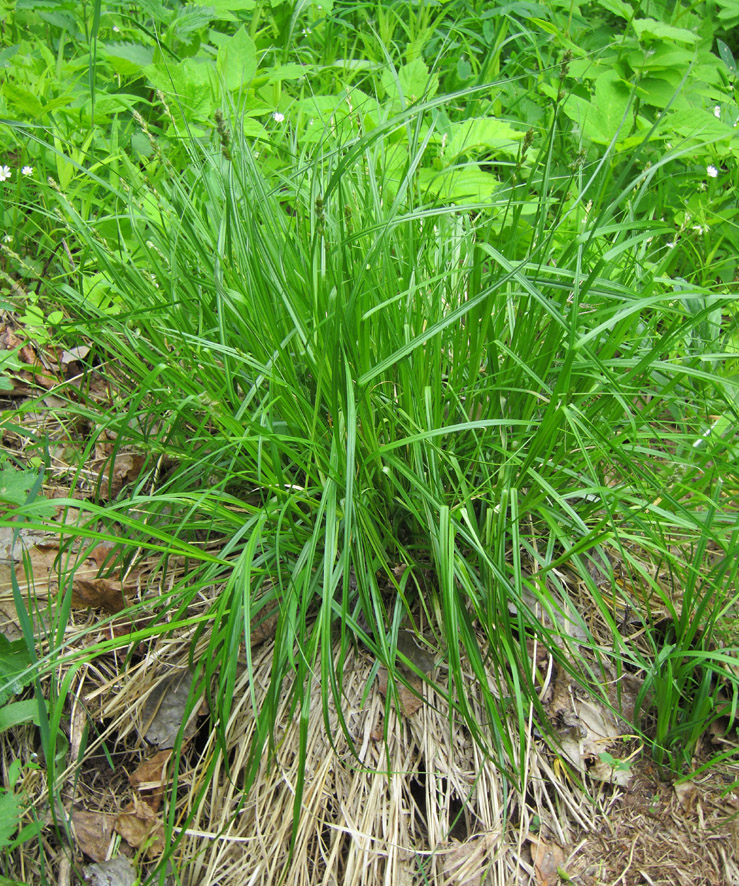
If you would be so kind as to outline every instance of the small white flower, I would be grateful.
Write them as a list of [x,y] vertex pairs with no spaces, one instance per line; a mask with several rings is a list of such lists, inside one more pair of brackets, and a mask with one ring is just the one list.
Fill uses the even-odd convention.
[[23,176],[31,176],[33,173],[33,167],[28,165],[24,165],[26,166],[23,166],[21,171]]
[[706,168],[707,175],[712,178],[716,178],[718,176],[718,172],[717,168],[713,165],[708,165]]
[[274,112],[272,115],[273,120],[278,123],[279,123],[283,122],[285,118],[284,116],[285,115],[280,112]]
[[0,165],[0,182],[3,182],[11,178],[12,173],[10,167],[6,165]]
[[116,25],[115,24],[112,28],[113,32],[118,33],[120,32],[120,28]]
[[13,240],[13,236],[8,234],[5,234],[2,239],[2,242],[7,244],[12,242]]
[[312,33],[311,29],[308,27],[302,29],[302,35],[305,36],[309,35]]
[[676,245],[676,241],[668,241],[666,245],[668,249],[673,249],[675,246]]
[[721,110],[720,105],[716,105],[713,110],[713,113],[715,117],[720,119],[721,114]]

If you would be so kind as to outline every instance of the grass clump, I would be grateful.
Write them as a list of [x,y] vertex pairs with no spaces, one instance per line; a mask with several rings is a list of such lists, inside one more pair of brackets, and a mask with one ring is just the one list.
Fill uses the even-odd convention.
[[[532,722],[560,753],[547,702],[553,672],[562,674],[627,719],[664,773],[684,773],[708,724],[736,713],[737,426],[734,173],[714,165],[733,128],[725,101],[716,114],[661,84],[657,62],[670,34],[687,53],[688,36],[642,24],[609,43],[610,12],[597,7],[592,33],[581,16],[495,20],[474,4],[452,4],[454,15],[380,5],[376,11],[339,2],[326,16],[311,4],[304,21],[278,4],[252,22],[205,31],[207,10],[162,36],[180,87],[172,104],[172,71],[157,57],[142,18],[137,48],[108,45],[99,61],[150,87],[115,152],[97,146],[74,152],[74,131],[51,145],[35,132],[28,151],[59,168],[50,185],[34,177],[38,199],[17,225],[24,237],[64,243],[44,264],[44,296],[30,292],[27,324],[56,340],[81,335],[91,346],[85,368],[107,379],[115,401],[101,410],[92,391],[70,385],[65,417],[87,433],[75,480],[79,485],[98,440],[116,441],[108,472],[97,476],[97,502],[65,501],[83,516],[58,534],[86,545],[112,541],[129,568],[143,549],[155,553],[169,590],[155,598],[143,593],[129,612],[146,623],[80,654],[67,636],[70,594],[34,617],[44,649],[35,669],[48,672],[165,636],[187,638],[194,698],[206,691],[214,743],[197,796],[204,802],[210,776],[235,758],[230,725],[248,690],[254,723],[248,751],[229,775],[247,794],[276,749],[285,703],[300,723],[293,814],[299,820],[316,703],[330,735],[358,756],[345,705],[356,652],[374,660],[365,695],[381,665],[390,672],[386,714],[404,685],[449,707],[452,725],[521,787]],[[199,28],[217,60],[208,84],[180,41]],[[275,639],[267,686],[257,688],[252,640],[266,631]],[[721,80],[704,35],[692,51],[712,89]],[[47,515],[24,487],[13,516],[40,525]],[[134,452],[139,467],[120,496],[114,454]],[[40,269],[6,243],[3,257],[27,283]],[[60,721],[71,671],[54,691],[51,718]],[[181,818],[173,801],[166,826],[185,830],[197,811]],[[233,58],[252,73],[236,89]],[[633,698],[625,700],[625,676],[640,681]],[[307,689],[319,678],[320,701]],[[470,700],[470,674],[481,696]]]
[[[522,181],[480,205],[447,201],[418,170],[433,135],[434,99],[343,145],[328,140],[276,173],[264,173],[236,115],[220,116],[214,142],[193,145],[189,163],[153,189],[142,182],[93,230],[60,195],[59,204],[79,249],[75,270],[56,289],[124,381],[119,407],[103,426],[147,454],[151,468],[125,506],[138,514],[142,529],[192,543],[226,539],[217,563],[202,561],[168,600],[168,618],[183,618],[198,586],[227,582],[211,613],[209,647],[200,665],[217,683],[215,712],[226,723],[235,675],[233,656],[262,614],[277,605],[277,651],[273,673],[275,699],[286,674],[297,669],[296,701],[309,674],[321,671],[324,688],[340,704],[346,646],[358,641],[390,668],[412,664],[397,649],[398,631],[421,618],[432,627],[432,652],[448,664],[447,697],[474,737],[506,770],[531,708],[544,720],[530,642],[537,640],[592,690],[624,667],[643,668],[646,652],[620,635],[616,611],[627,604],[650,624],[647,597],[670,613],[669,652],[693,673],[692,644],[707,608],[730,604],[736,527],[725,507],[735,443],[716,426],[736,408],[731,381],[705,368],[722,360],[699,332],[723,301],[691,286],[676,294],[672,282],[644,272],[643,231],[634,227],[626,197],[645,177],[627,168],[613,198],[604,162],[557,179],[546,145],[520,170]],[[491,661],[500,683],[486,688],[487,723],[471,718],[458,688],[464,665],[482,674]],[[695,743],[675,721],[654,742],[674,765]],[[580,189],[576,205],[588,205],[577,235],[570,234],[574,208],[551,215],[549,195],[567,187]],[[702,652],[708,675],[700,704],[704,723],[716,691],[709,677],[723,656]],[[386,162],[398,132],[406,133],[408,152],[404,170]],[[699,584],[700,561],[710,548],[714,562],[710,593]],[[255,762],[273,725],[264,707]],[[76,299],[94,274],[105,295]],[[586,590],[590,615],[571,594],[577,582]],[[608,551],[627,575],[619,591]],[[682,554],[682,539],[698,544],[692,561]],[[125,242],[96,232],[126,229]],[[672,710],[681,709],[689,693],[677,693]],[[667,569],[671,590],[653,577]],[[603,594],[598,569],[613,587]],[[595,613],[605,631],[593,636]],[[153,473],[165,460],[166,478]]]

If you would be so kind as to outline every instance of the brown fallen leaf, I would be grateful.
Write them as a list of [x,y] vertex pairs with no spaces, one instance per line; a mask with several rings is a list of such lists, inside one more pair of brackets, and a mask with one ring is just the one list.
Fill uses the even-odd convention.
[[698,790],[695,782],[689,781],[690,782],[676,783],[674,786],[674,790],[679,803],[683,810],[687,813],[693,813],[698,799]]
[[28,371],[22,370],[19,374],[19,378],[29,386],[32,391],[36,391],[38,387],[42,387],[47,390],[51,390],[59,385],[63,380],[50,373],[45,366],[40,356],[32,346],[26,345],[20,349],[19,354],[20,361],[31,367]]
[[89,346],[83,345],[64,350],[61,355],[61,363],[64,365],[84,359],[88,355],[91,350]]
[[[633,774],[629,765],[614,765],[607,755],[610,748],[618,745],[626,727],[602,702],[594,698],[580,697],[569,676],[563,668],[557,668],[553,692],[548,705],[550,715],[555,723],[563,756],[582,773],[600,781],[626,786]],[[616,759],[616,764],[623,762]]]
[[474,836],[460,843],[455,840],[450,849],[440,852],[443,875],[443,886],[479,886],[482,882],[482,878],[488,871],[491,862],[494,856],[496,846],[500,840],[500,834],[496,832],[489,832]]
[[560,880],[559,872],[565,861],[563,850],[555,843],[545,841],[542,837],[530,834],[529,839],[532,844],[532,854],[537,886],[557,886]]
[[97,565],[98,569],[103,569],[103,567],[111,568],[117,562],[117,553],[115,545],[111,542],[101,542],[86,554],[86,560],[92,561]]
[[[397,689],[401,710],[406,717],[409,717],[416,713],[423,705],[423,698],[417,695],[407,687],[399,682]],[[388,684],[388,672],[386,668],[380,668],[378,672],[378,689],[383,696],[387,696]],[[421,695],[423,687],[423,682],[417,675],[410,675],[407,678],[412,687]]]
[[[100,544],[91,553],[91,557],[76,566],[72,578],[72,606],[76,608],[97,608],[114,614],[125,608],[126,603],[121,582],[111,578],[100,576],[101,567],[97,563],[103,563],[110,557],[110,549]],[[29,587],[36,595],[57,593],[59,582],[60,550],[57,541],[39,540],[26,550],[22,561],[18,561],[15,566],[15,575],[22,592],[29,593]],[[10,567],[0,570],[0,591],[11,587]],[[68,556],[65,551],[61,563],[66,569]]]
[[116,832],[133,848],[144,847],[148,858],[155,858],[162,854],[164,847],[164,829],[158,817],[148,804],[134,800],[116,817],[115,826]]
[[113,614],[122,610],[126,604],[122,583],[107,575],[101,575],[102,572],[109,573],[115,566],[119,554],[111,542],[102,542],[86,554],[85,563],[74,573],[72,605],[81,608],[101,608]]
[[155,812],[159,810],[164,792],[164,785],[168,781],[166,771],[167,765],[172,754],[172,750],[162,750],[149,759],[143,761],[129,777],[129,782],[139,793],[143,801]]
[[[97,494],[101,500],[113,500],[127,484],[132,483],[137,479],[146,460],[146,456],[142,454],[118,451],[115,455],[106,455],[101,459],[97,459],[91,463],[91,468],[97,472]],[[113,462],[111,467],[111,457]]]
[[[143,723],[140,732],[148,743],[157,745],[162,749],[173,748],[187,707],[192,680],[192,672],[178,669],[160,679],[146,698],[142,712]],[[189,740],[197,730],[195,719],[199,711],[192,711],[184,732],[185,741]]]
[[79,847],[89,858],[96,862],[105,862],[114,832],[114,816],[99,812],[89,812],[75,809],[72,814],[72,821],[74,833]]
[[250,635],[250,645],[252,648],[275,636],[279,615],[277,611],[265,617],[260,617],[256,625],[251,628]]
[[[57,543],[40,540],[22,552],[17,552],[15,569],[15,575],[22,592],[27,591],[29,586],[38,594],[42,594],[55,591],[58,586],[58,566],[59,548]],[[3,582],[7,580],[9,587],[11,582],[9,574],[7,578],[3,577]],[[26,576],[28,570],[29,580]]]
[[[397,668],[409,685],[398,681],[397,691],[402,711],[408,718],[420,709],[424,703],[422,695],[423,681],[399,656]],[[421,672],[429,674],[435,668],[435,657],[425,646],[419,645],[418,639],[412,630],[403,629],[398,632],[397,643],[397,649],[406,658]],[[388,673],[386,668],[380,668],[378,672],[378,688],[383,696],[387,696]]]
[[72,606],[81,609],[100,608],[112,614],[122,611],[126,605],[121,582],[103,578],[87,579],[76,575],[73,581]]

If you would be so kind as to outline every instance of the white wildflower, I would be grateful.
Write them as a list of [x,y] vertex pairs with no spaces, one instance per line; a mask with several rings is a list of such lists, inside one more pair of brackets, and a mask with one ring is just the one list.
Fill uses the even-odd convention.
[[708,165],[706,168],[707,175],[712,178],[716,178],[718,176],[718,172],[717,168],[713,165]]
[[6,165],[0,165],[0,182],[3,182],[11,178],[12,173],[10,167]]
[[23,166],[21,171],[23,176],[29,176],[33,175],[33,167],[29,165],[24,165],[26,166]]
[[285,118],[283,113],[277,111],[272,114],[272,117],[274,121],[278,123],[282,123]]

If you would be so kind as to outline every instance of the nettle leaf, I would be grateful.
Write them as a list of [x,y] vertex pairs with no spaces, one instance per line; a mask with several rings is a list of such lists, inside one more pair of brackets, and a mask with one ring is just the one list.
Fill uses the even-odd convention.
[[642,72],[664,72],[675,76],[678,82],[682,80],[686,67],[695,60],[695,51],[666,43],[661,43],[648,49],[642,48],[636,48],[626,53],[626,59],[632,70]]
[[724,27],[732,27],[739,24],[739,4],[738,0],[718,0],[719,11],[718,12],[718,18]]
[[19,797],[10,791],[0,790],[0,847],[4,847],[8,845],[12,837],[19,827],[24,808]]
[[210,79],[216,77],[211,63],[188,58],[176,64],[161,62],[146,68],[145,73],[153,87],[162,91],[166,96],[174,96],[190,113],[193,119],[204,120],[209,118],[214,108],[214,85]]
[[287,63],[276,67],[270,70],[267,75],[268,82],[279,82],[300,79],[313,70],[313,66],[303,65],[295,63]]
[[[5,375],[6,372],[12,372],[22,370],[24,365],[18,356],[19,348],[12,350],[4,350],[0,351],[0,391],[12,391],[14,386],[12,380]],[[4,303],[0,302],[0,310],[11,310],[11,306],[4,307]],[[2,484],[2,480],[0,478],[0,488]]]
[[152,18],[154,22],[160,25],[165,24],[170,20],[173,14],[160,0],[138,0],[138,5],[142,11]]
[[256,6],[256,0],[210,0],[206,6],[212,11],[212,20],[225,21],[239,21],[238,12],[252,11]]
[[337,117],[344,117],[348,112],[348,107],[346,101],[346,94],[335,95],[315,95],[296,101],[294,105],[295,109],[306,117],[307,121],[314,120],[326,124],[332,120],[336,122]]
[[113,314],[119,311],[122,300],[116,287],[104,273],[100,272],[90,275],[85,275],[82,280],[82,287],[84,298],[97,308],[108,313]]
[[[630,89],[615,71],[605,71],[596,80],[593,99],[589,101],[575,94],[571,94],[563,105],[563,110],[570,119],[578,125],[584,137],[594,143],[608,145],[618,133],[619,137],[618,141],[619,147],[624,147],[628,144],[624,141],[630,134],[632,123],[631,113],[627,113],[630,100]],[[634,143],[630,138],[628,145]]]
[[208,6],[192,6],[180,11],[170,25],[171,32],[180,40],[187,41],[191,35],[207,26],[213,20],[212,9]]
[[266,139],[270,136],[264,126],[257,120],[250,116],[246,115],[241,118],[240,126],[244,136],[255,138],[262,138]]
[[665,126],[670,128],[677,134],[687,139],[694,139],[704,144],[713,144],[725,140],[729,143],[736,141],[734,129],[714,116],[714,114],[700,108],[681,109],[669,115],[665,120]]
[[[124,111],[129,111],[137,105],[140,101],[140,97],[133,94],[117,93],[109,93],[111,94],[100,93],[95,102],[95,119],[99,120],[104,118],[108,119],[115,114]],[[79,106],[81,111],[89,117],[91,114],[91,101],[88,99]]]
[[15,5],[17,11],[26,10],[56,10],[69,8],[70,4],[64,0],[17,0]]
[[10,107],[16,112],[20,112],[19,116],[24,116],[33,119],[40,119],[45,113],[44,107],[36,95],[28,90],[22,88],[11,82],[4,82],[0,88],[0,92],[7,100]]
[[0,502],[16,505],[21,505],[25,502],[28,495],[37,478],[35,472],[23,471],[6,464],[0,471]]
[[444,158],[447,164],[453,161],[462,154],[482,150],[496,152],[516,157],[518,150],[518,143],[523,137],[523,133],[515,129],[509,123],[492,117],[473,118],[460,123],[451,124],[451,136],[446,147]]
[[[21,692],[25,685],[31,682],[32,676],[28,669],[33,665],[24,640],[9,641],[4,635],[0,634],[0,705],[4,705],[8,698]],[[33,711],[38,712],[38,703],[32,700]],[[0,732],[4,723],[0,722]],[[16,725],[12,721],[9,726]],[[4,719],[0,715],[0,720]],[[6,724],[5,728],[9,728]]]
[[57,12],[38,12],[38,18],[55,28],[62,30],[67,31],[70,36],[77,37],[82,36],[77,24],[73,13],[62,11]]
[[463,166],[451,168],[440,171],[428,168],[421,168],[418,173],[418,181],[422,190],[433,195],[442,200],[462,204],[476,204],[488,201],[499,186],[499,181],[495,176],[482,170],[475,164],[470,164]]
[[672,109],[685,108],[689,107],[689,103],[682,94],[677,94],[679,85],[661,77],[645,77],[640,79],[636,85],[636,94],[642,103],[661,109],[666,108],[669,104]]
[[666,24],[651,18],[633,20],[632,25],[639,41],[660,40],[669,40],[690,45],[696,45],[699,41],[699,36],[691,31]]
[[250,83],[256,73],[257,67],[256,47],[245,26],[242,26],[230,39],[219,47],[217,58],[217,68],[219,73],[223,78],[229,91],[239,90]]
[[609,12],[628,21],[634,16],[634,10],[630,5],[622,0],[598,0],[599,5],[604,9]]
[[154,55],[154,47],[132,42],[118,42],[106,44],[100,47],[101,52],[111,64],[116,73],[124,75],[135,75],[139,73],[146,67],[153,63]]
[[381,78],[381,86],[391,103],[403,106],[411,104],[422,98],[431,98],[436,94],[439,84],[439,80],[436,74],[431,75],[428,68],[422,59],[417,59],[395,71],[387,69],[383,71]]
[[290,114],[295,110],[295,123],[301,131],[301,140],[307,143],[316,143],[326,138],[328,132],[335,134],[343,127],[348,126],[356,133],[356,118],[360,119],[365,131],[376,127],[379,114],[379,104],[375,97],[370,97],[357,88],[350,92],[343,92],[337,95],[317,95],[298,100],[291,106]]
[[[333,9],[333,0],[307,0],[305,6],[313,9],[314,13],[317,12],[326,15],[330,14]],[[270,0],[272,7],[280,6],[283,0]]]

